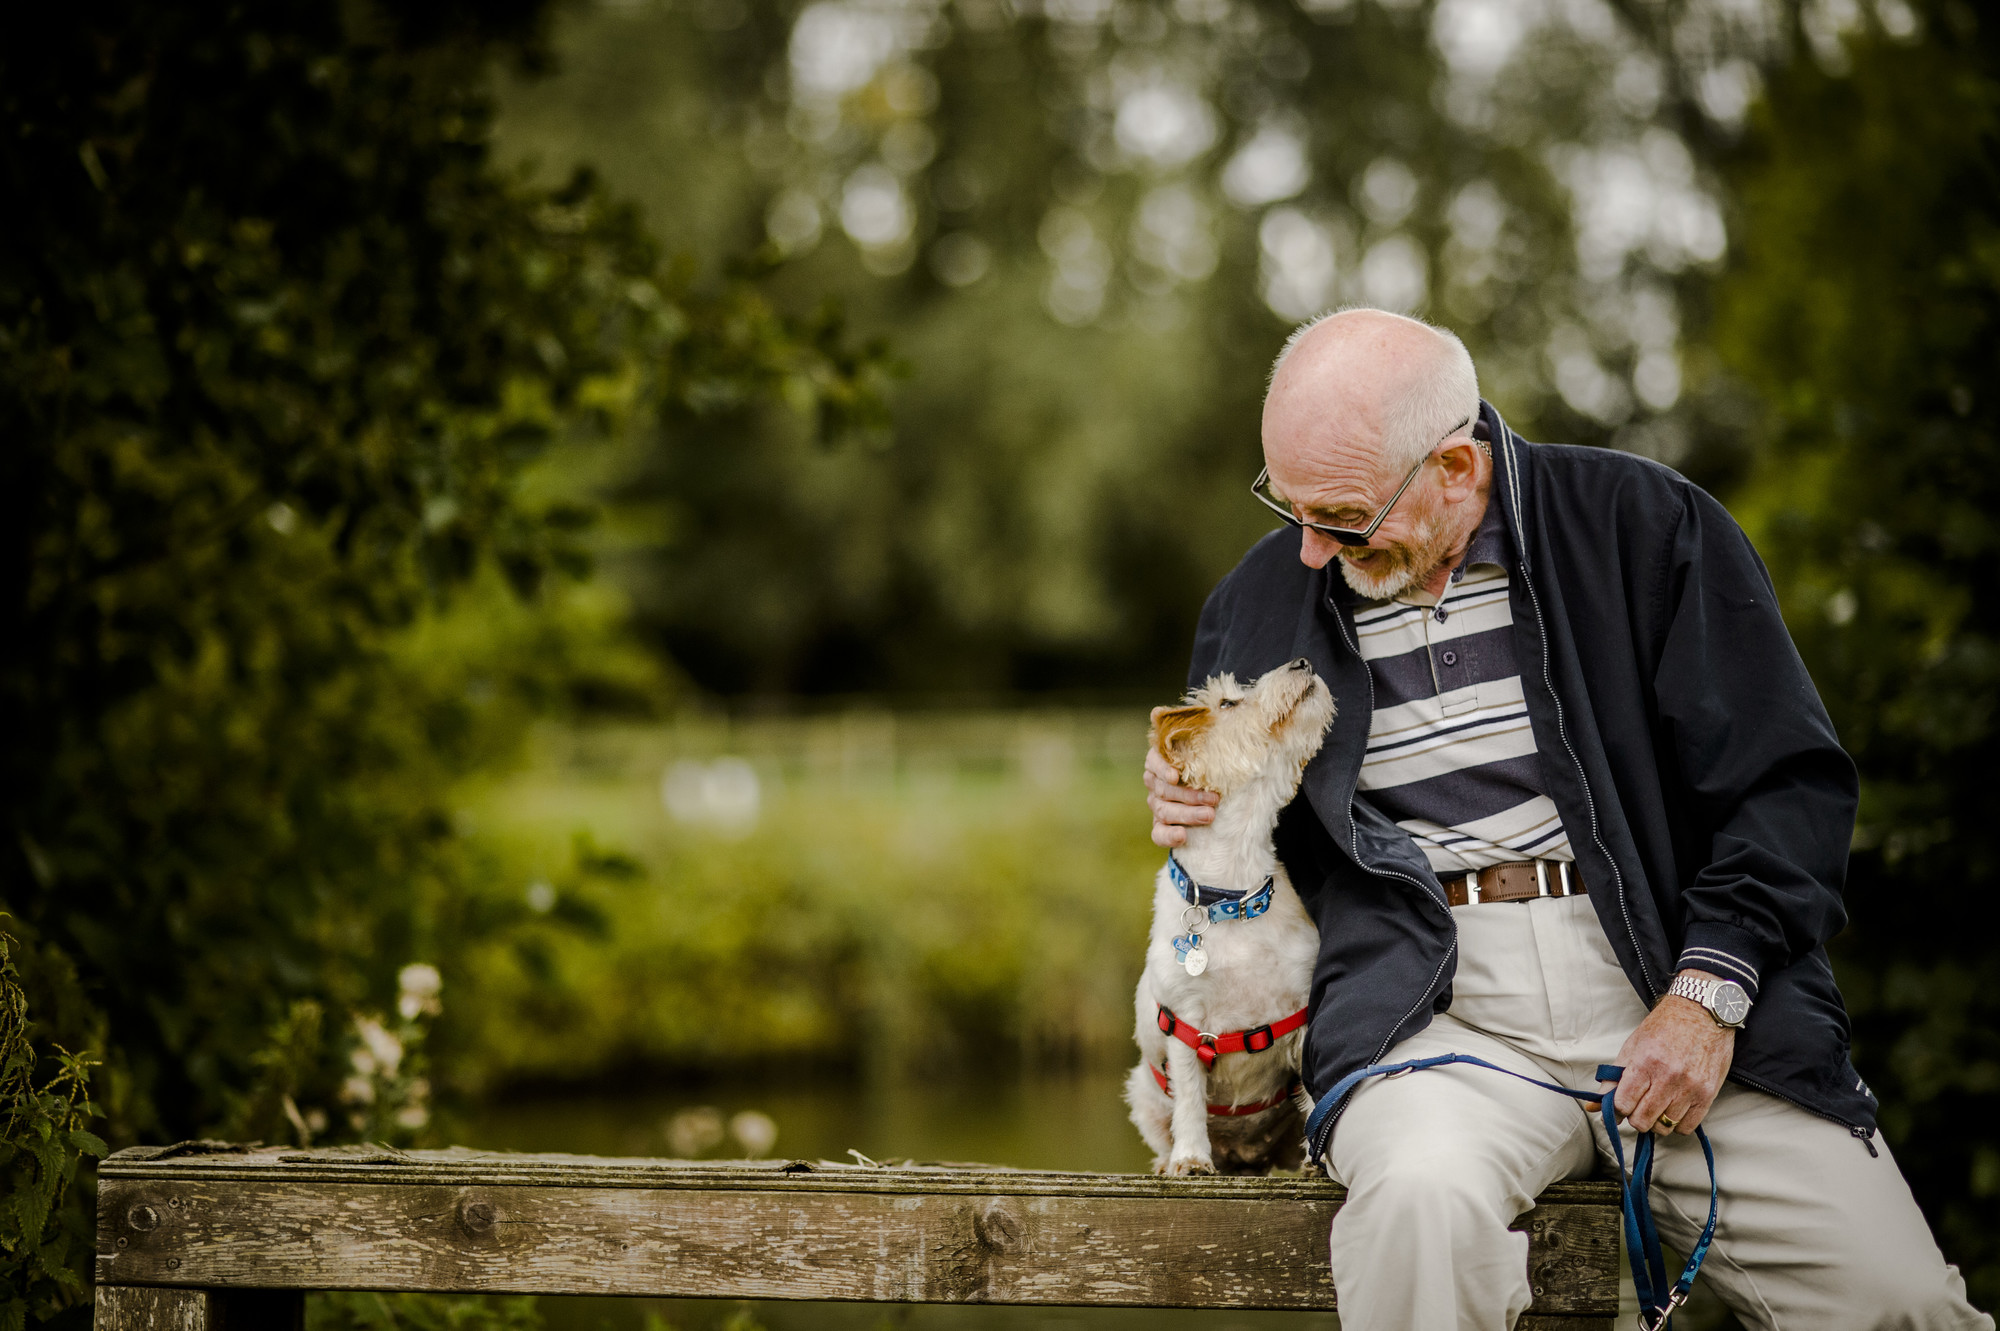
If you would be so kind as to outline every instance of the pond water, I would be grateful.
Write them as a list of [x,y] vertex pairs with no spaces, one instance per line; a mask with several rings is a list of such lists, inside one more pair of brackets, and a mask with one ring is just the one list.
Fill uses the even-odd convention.
[[[1122,1072],[1109,1070],[1064,1076],[871,1085],[826,1080],[792,1085],[707,1085],[555,1099],[520,1099],[484,1106],[465,1120],[458,1135],[466,1144],[480,1148],[621,1155],[667,1155],[678,1134],[682,1146],[745,1112],[768,1116],[778,1128],[772,1155],[849,1161],[851,1149],[875,1160],[902,1159],[970,1161],[1028,1168],[1122,1172],[1147,1170],[1150,1157],[1128,1120],[1121,1096]],[[651,1313],[680,1331],[716,1329],[745,1312],[769,1330],[911,1328],[915,1331],[1024,1331],[1066,1327],[1076,1331],[1194,1331],[1331,1331],[1339,1325],[1333,1314],[1201,1312],[1180,1310],[877,1305],[578,1298],[541,1300],[541,1307],[555,1331],[640,1331]],[[743,1151],[727,1139],[705,1153],[720,1159]]]

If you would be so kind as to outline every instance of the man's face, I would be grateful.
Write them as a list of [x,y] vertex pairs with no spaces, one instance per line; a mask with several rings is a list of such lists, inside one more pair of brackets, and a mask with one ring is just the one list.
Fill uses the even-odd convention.
[[[1301,560],[1315,569],[1337,559],[1342,577],[1356,593],[1369,599],[1387,599],[1427,579],[1452,552],[1452,536],[1436,482],[1434,460],[1429,459],[1366,546],[1345,546],[1308,528],[1302,529]],[[1394,493],[1405,472],[1389,473],[1374,448],[1338,447],[1314,449],[1271,448],[1267,457],[1274,488],[1304,520],[1364,529]]]

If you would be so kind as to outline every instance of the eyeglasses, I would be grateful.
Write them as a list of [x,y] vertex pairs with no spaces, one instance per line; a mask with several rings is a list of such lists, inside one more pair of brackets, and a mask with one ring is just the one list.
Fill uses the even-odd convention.
[[1312,522],[1297,517],[1288,504],[1271,491],[1268,466],[1261,469],[1252,487],[1253,496],[1292,526],[1308,529],[1346,546],[1355,547],[1367,545],[1426,463],[1435,455],[1436,448],[1473,423],[1470,416],[1445,434],[1433,449],[1417,462],[1366,528],[1350,528]]

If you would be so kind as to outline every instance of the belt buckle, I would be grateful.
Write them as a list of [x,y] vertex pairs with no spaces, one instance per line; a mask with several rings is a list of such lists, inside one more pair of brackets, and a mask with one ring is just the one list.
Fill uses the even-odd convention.
[[1465,886],[1467,898],[1467,904],[1481,904],[1481,895],[1478,870],[1468,872],[1465,876]]
[[1537,898],[1545,898],[1550,896],[1546,870],[1546,861],[1537,857],[1533,862],[1537,889]]

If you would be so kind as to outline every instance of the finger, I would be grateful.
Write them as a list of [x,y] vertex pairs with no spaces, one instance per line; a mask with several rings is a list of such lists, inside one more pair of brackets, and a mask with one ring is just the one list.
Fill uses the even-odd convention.
[[1615,1113],[1620,1120],[1630,1120],[1648,1088],[1646,1078],[1629,1067],[1626,1074],[1615,1086],[1614,1095]]
[[1182,826],[1205,825],[1213,821],[1215,814],[1214,807],[1174,802],[1158,797],[1148,799],[1148,807],[1153,812],[1154,822]]
[[1155,845],[1168,849],[1178,848],[1186,843],[1186,833],[1182,828],[1175,826],[1156,822],[1152,827],[1151,838]]
[[1700,1127],[1713,1106],[1715,1093],[1711,1092],[1704,1095],[1699,1095],[1690,1102],[1686,1114],[1679,1117],[1678,1132],[1691,1135],[1696,1129]]
[[1670,1105],[1674,1102],[1669,1087],[1662,1085],[1652,1085],[1642,1094],[1627,1120],[1636,1131],[1649,1132],[1654,1130],[1663,1114],[1672,1117]]
[[1144,768],[1147,787],[1158,796],[1184,803],[1211,805],[1219,803],[1219,796],[1212,792],[1182,785],[1178,773],[1156,750],[1149,750]]

